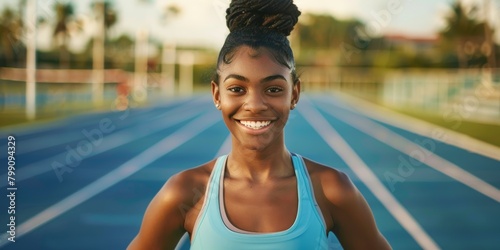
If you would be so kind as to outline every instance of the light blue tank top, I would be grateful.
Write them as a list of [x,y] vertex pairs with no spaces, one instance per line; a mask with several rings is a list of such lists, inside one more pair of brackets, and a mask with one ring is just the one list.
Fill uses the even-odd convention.
[[315,200],[309,176],[301,156],[292,153],[292,160],[297,180],[298,198],[298,211],[293,225],[288,229],[283,231],[270,233],[261,233],[245,232],[225,223],[226,214],[222,208],[223,204],[222,198],[223,176],[227,155],[219,157],[216,162],[209,181],[203,206],[196,221],[192,236],[191,247],[192,250],[199,250],[203,249],[210,250],[225,250],[234,249],[238,250],[287,249],[295,249],[299,250],[308,249],[328,249],[328,243],[324,219]]

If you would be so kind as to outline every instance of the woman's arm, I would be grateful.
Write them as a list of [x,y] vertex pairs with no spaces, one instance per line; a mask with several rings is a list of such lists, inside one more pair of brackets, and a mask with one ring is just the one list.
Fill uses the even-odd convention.
[[188,186],[190,182],[185,178],[185,173],[181,173],[170,178],[163,187],[153,199],[149,205],[145,213],[139,233],[128,246],[127,250],[140,250],[147,249],[153,250],[174,249],[178,242],[185,232],[184,225],[186,211],[183,210],[191,199],[189,196],[190,192],[185,191],[190,190]]
[[367,202],[359,191],[351,181],[347,175],[339,171],[327,171],[328,173],[323,176],[323,184],[325,195],[330,203],[329,213],[331,214],[333,222],[333,231],[336,235],[344,249],[392,249],[387,241],[377,228],[372,212]]

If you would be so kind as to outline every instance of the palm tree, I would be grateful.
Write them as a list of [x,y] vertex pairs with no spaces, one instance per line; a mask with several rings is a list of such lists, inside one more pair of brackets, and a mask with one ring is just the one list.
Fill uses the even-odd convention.
[[54,5],[56,16],[56,23],[54,28],[53,37],[55,45],[59,46],[60,60],[60,68],[67,68],[69,65],[69,52],[67,48],[69,37],[70,32],[69,27],[69,23],[71,22],[74,15],[74,10],[73,6],[71,2],[65,3],[61,3],[59,2]]
[[16,13],[15,11],[8,7],[6,7],[2,12],[0,19],[0,55],[2,53],[7,65],[12,65],[19,48],[22,46],[21,42],[22,28],[23,30],[22,19]]
[[456,1],[451,7],[451,11],[449,15],[445,17],[447,25],[445,29],[440,32],[442,38],[450,44],[454,44],[459,63],[459,67],[463,68],[467,67],[468,59],[466,48],[465,48],[467,44],[478,45],[483,44],[485,37],[485,32],[492,32],[491,28],[485,27],[487,24],[483,22],[479,22],[476,18],[478,9],[474,6],[468,10],[464,6],[461,1]]
[[[109,37],[109,31],[111,27],[115,25],[118,20],[118,16],[117,13],[110,1],[106,1],[102,2],[94,2],[91,4],[91,8],[96,11],[96,4],[103,4],[103,8],[104,8],[103,12],[104,24],[105,33],[106,37]],[[99,14],[101,13],[96,13]]]

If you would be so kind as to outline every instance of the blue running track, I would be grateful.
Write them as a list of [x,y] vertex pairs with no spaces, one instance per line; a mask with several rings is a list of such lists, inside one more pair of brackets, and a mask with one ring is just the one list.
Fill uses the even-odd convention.
[[[218,112],[213,106],[209,97],[196,96],[153,107],[116,112],[84,114],[40,126],[0,129],[0,185],[2,198],[0,205],[0,249],[32,250],[125,249],[139,229],[143,214],[149,202],[170,176],[185,169],[196,166],[228,151],[228,132]],[[286,142],[289,150],[346,172],[364,195],[372,209],[379,227],[394,249],[500,249],[500,160],[489,157],[411,132],[403,127],[386,123],[364,115],[347,103],[327,95],[304,95],[296,110],[292,111],[286,130]],[[15,183],[8,184],[8,136],[15,136]],[[7,210],[15,210],[15,242],[8,241],[10,217]],[[330,235],[331,249],[341,249],[335,237]],[[187,249],[189,244],[185,241],[179,248]]]

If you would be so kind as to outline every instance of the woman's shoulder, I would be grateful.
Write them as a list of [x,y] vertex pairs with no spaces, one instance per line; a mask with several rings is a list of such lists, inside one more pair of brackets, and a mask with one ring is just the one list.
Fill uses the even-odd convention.
[[173,202],[186,204],[186,202],[191,203],[199,196],[204,194],[207,185],[216,160],[212,160],[208,162],[203,164],[177,173],[171,176],[165,183],[157,195]]
[[182,189],[180,190],[187,189],[192,191],[193,188],[198,188],[206,185],[209,179],[214,166],[216,161],[215,159],[201,165],[191,168],[184,170],[173,175],[166,181],[165,185],[167,188]]
[[176,243],[186,230],[186,221],[192,221],[194,216],[190,216],[191,212],[201,197],[200,192],[205,192],[203,186],[207,183],[215,161],[211,161],[197,167],[180,172],[170,177],[149,204],[144,216],[140,231],[129,247],[129,249],[166,249],[174,248]]
[[[360,192],[345,173],[337,169],[306,159],[304,159],[314,190],[316,200],[322,211],[328,231],[334,232],[339,240],[345,248],[362,249],[391,249],[385,238],[381,235],[376,226],[370,207]],[[363,237],[363,241],[358,240]]]
[[333,167],[325,165],[309,159],[304,158],[305,163],[314,189],[320,189],[319,191],[332,203],[336,205],[341,205],[347,202],[351,199],[358,195],[359,192],[352,182],[348,175],[342,171]]

